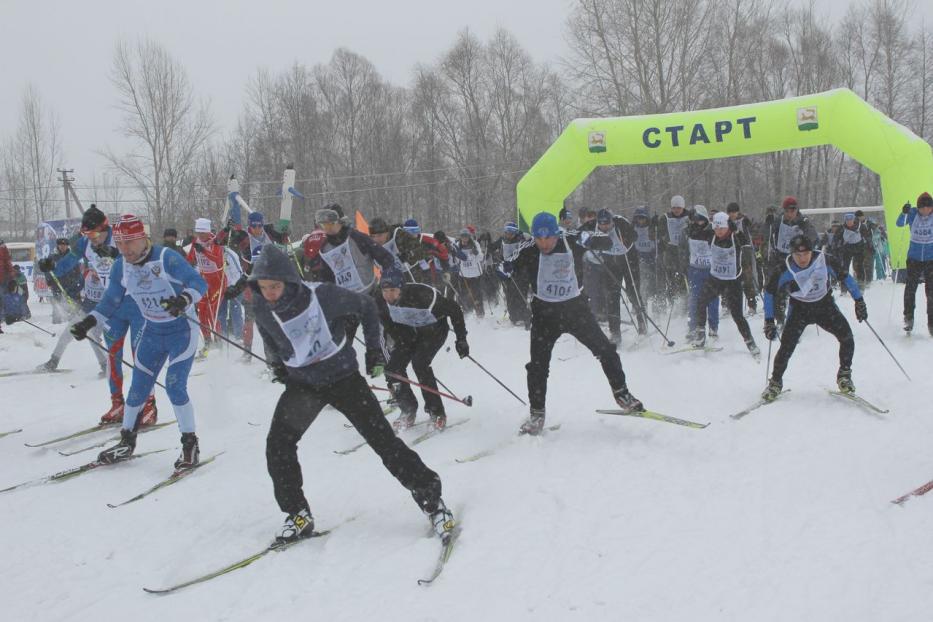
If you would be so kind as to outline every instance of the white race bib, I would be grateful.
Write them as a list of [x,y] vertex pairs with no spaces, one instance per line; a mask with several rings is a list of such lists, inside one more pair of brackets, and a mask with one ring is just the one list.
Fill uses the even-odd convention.
[[573,255],[565,238],[563,238],[567,248],[566,252],[546,254],[540,252],[539,260],[536,297],[547,302],[562,302],[580,296],[580,291],[575,272]]
[[305,366],[323,361],[337,354],[343,348],[346,338],[345,334],[339,345],[335,343],[318,299],[314,293],[320,283],[312,284],[304,283],[303,285],[312,291],[310,303],[305,311],[293,318],[283,323],[274,312],[272,314],[282,329],[292,346],[293,352],[292,356],[284,361],[287,366],[295,368]]
[[910,241],[919,244],[928,244],[933,243],[933,212],[929,216],[923,217],[918,214],[912,223],[910,229]]
[[[791,271],[795,280],[799,286],[799,290],[795,292],[790,292],[790,296],[802,302],[815,302],[821,299],[827,294],[829,287],[829,277],[824,254],[820,253],[816,259],[812,261],[810,266],[797,272]],[[790,271],[792,258],[788,257],[785,262]]]
[[322,252],[321,256],[334,273],[336,285],[354,292],[363,292],[366,288],[363,283],[353,258],[349,244],[350,244],[349,237],[344,243],[326,252]]
[[704,240],[688,239],[690,255],[689,263],[692,267],[702,269],[710,269],[711,256],[710,243]]
[[737,250],[735,244],[734,236],[730,236],[732,244],[727,248],[720,247],[713,242],[710,246],[711,253],[710,260],[710,275],[721,280],[734,280],[739,277],[740,272],[737,267]]
[[168,276],[165,272],[163,258],[167,249],[163,248],[158,258],[152,258],[142,265],[132,264],[124,261],[122,283],[127,293],[136,303],[143,317],[148,321],[159,323],[173,322],[177,318],[164,309],[160,304],[163,299],[173,297],[176,293]]

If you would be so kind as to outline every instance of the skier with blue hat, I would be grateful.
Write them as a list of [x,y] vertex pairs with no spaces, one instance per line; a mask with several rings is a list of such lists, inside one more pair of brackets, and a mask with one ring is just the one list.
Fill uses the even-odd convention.
[[531,230],[535,243],[522,248],[515,259],[502,267],[508,275],[513,271],[517,281],[527,283],[532,293],[531,311],[530,362],[526,364],[530,414],[519,430],[523,434],[540,434],[544,428],[547,385],[552,350],[558,338],[565,333],[573,335],[599,359],[617,404],[626,412],[644,411],[642,403],[629,392],[620,358],[616,349],[599,327],[581,287],[583,254],[588,250],[606,250],[612,248],[612,239],[604,233],[574,232],[560,232],[556,216],[543,211],[533,218]]

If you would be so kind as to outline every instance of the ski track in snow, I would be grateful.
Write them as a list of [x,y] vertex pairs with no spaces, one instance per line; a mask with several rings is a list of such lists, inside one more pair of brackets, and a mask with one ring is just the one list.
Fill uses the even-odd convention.
[[[435,361],[436,374],[458,395],[474,395],[474,408],[447,402],[449,420],[470,416],[470,423],[416,447],[425,462],[442,475],[447,505],[463,508],[463,533],[441,578],[428,589],[415,583],[432,569],[439,548],[419,510],[367,447],[347,457],[332,453],[360,441],[335,410],[324,410],[300,444],[306,492],[319,527],[337,530],[223,577],[158,598],[140,588],[173,585],[236,560],[267,544],[282,521],[265,468],[265,431],[281,387],[259,378],[261,364],[240,365],[238,351],[216,353],[193,369],[207,374],[190,379],[203,455],[227,453],[185,480],[126,507],[107,509],[167,476],[181,443],[174,425],[139,437],[138,451],[167,448],[171,451],[66,481],[0,495],[0,593],[4,620],[98,620],[109,612],[131,611],[134,619],[264,620],[295,616],[326,620],[726,620],[763,622],[792,620],[901,621],[925,620],[932,605],[933,493],[897,507],[889,501],[933,477],[930,367],[933,339],[918,329],[909,340],[900,333],[901,286],[891,315],[891,283],[875,283],[867,292],[870,320],[915,380],[908,384],[866,326],[855,323],[851,298],[836,298],[856,334],[854,380],[860,394],[892,412],[879,418],[825,392],[834,386],[838,346],[830,335],[808,328],[783,380],[792,393],[736,422],[728,416],[756,400],[764,386],[767,343],[761,334],[762,314],[749,319],[764,356],[759,364],[748,355],[731,319],[721,321],[720,353],[660,356],[658,335],[621,354],[631,390],[653,411],[713,424],[701,431],[642,419],[596,415],[593,409],[614,407],[598,362],[568,335],[557,343],[551,365],[547,424],[564,424],[545,438],[515,437],[527,410],[472,364],[442,350]],[[55,450],[81,447],[98,438],[91,436],[41,450],[22,446],[93,425],[109,404],[106,380],[95,380],[96,362],[84,344],[72,344],[61,362],[72,374],[0,378],[0,431],[24,427],[23,433],[0,439],[0,488],[79,465],[95,453],[63,458]],[[481,321],[467,319],[473,355],[524,398],[529,334],[497,323],[503,309]],[[27,369],[46,360],[54,340],[18,323],[0,335],[0,368]],[[457,465],[456,460],[511,439],[512,443],[478,462]],[[160,421],[173,418],[168,398],[157,388]],[[670,336],[682,345],[685,320],[674,316]],[[32,304],[39,323],[50,328],[47,305]]]

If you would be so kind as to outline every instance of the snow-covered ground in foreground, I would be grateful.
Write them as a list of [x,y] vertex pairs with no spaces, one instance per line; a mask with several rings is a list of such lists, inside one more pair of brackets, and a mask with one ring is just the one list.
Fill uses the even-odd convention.
[[[889,501],[933,477],[932,339],[922,330],[906,339],[899,328],[901,287],[876,282],[867,293],[870,320],[915,380],[908,384],[866,326],[854,323],[851,298],[838,299],[856,334],[854,379],[860,394],[892,410],[881,417],[830,395],[837,365],[836,340],[809,327],[785,377],[786,397],[736,422],[728,416],[756,400],[765,382],[765,364],[749,357],[730,319],[721,324],[720,353],[661,355],[657,335],[632,350],[630,330],[622,356],[632,391],[655,411],[712,424],[701,430],[634,418],[596,415],[594,409],[614,406],[597,362],[568,335],[558,342],[551,368],[547,423],[564,425],[543,439],[515,436],[527,410],[471,363],[442,350],[435,363],[436,373],[455,393],[473,395],[475,406],[448,405],[450,422],[469,417],[470,421],[416,447],[422,458],[443,477],[445,498],[462,520],[463,534],[442,577],[430,588],[415,584],[432,569],[438,547],[417,507],[368,448],[344,457],[333,453],[360,440],[336,411],[325,410],[299,445],[306,491],[319,527],[340,526],[333,534],[268,557],[230,575],[162,597],[145,594],[141,588],[171,585],[234,561],[266,545],[282,521],[265,468],[264,436],[281,387],[260,378],[261,364],[241,365],[233,351],[197,364],[189,387],[196,407],[203,456],[227,453],[187,479],[133,505],[108,509],[167,476],[180,444],[174,425],[139,437],[138,452],[167,447],[170,451],[67,481],[0,494],[0,609],[4,620],[98,620],[102,618],[224,620],[571,620],[926,621],[933,609],[933,494],[897,507]],[[77,449],[99,436],[38,450],[23,446],[93,425],[109,404],[106,381],[96,379],[96,363],[85,344],[72,344],[61,364],[70,374],[0,378],[0,432],[23,427],[22,433],[0,439],[0,488],[84,463],[93,453],[64,458],[55,449]],[[524,398],[529,333],[497,323],[497,317],[468,321],[473,355]],[[22,323],[0,335],[0,368],[28,369],[47,359],[53,339]],[[510,440],[491,457],[463,465],[454,461]],[[157,389],[161,421],[173,418],[166,396]],[[37,321],[49,328],[47,305],[32,304]],[[670,335],[680,343],[685,323],[675,315]],[[765,353],[760,315],[750,321]]]

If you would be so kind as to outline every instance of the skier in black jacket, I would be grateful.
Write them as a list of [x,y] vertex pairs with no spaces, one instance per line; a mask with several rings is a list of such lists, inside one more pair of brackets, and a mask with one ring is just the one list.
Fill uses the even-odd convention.
[[[383,273],[380,284],[382,295],[376,299],[380,317],[386,334],[391,338],[393,343],[386,370],[395,374],[407,377],[406,370],[410,362],[420,383],[436,391],[438,386],[430,364],[446,341],[450,328],[448,322],[452,323],[456,338],[455,347],[461,359],[469,355],[469,349],[463,311],[460,305],[429,285],[417,283],[406,283],[402,273],[394,269]],[[414,425],[417,409],[417,401],[409,385],[399,380],[389,379],[387,383],[402,413],[393,425],[397,431]],[[439,395],[428,391],[422,391],[426,411],[435,427],[442,430],[446,424],[446,413]]]
[[598,358],[612,390],[616,402],[623,410],[631,412],[644,410],[643,404],[629,392],[621,362],[615,347],[601,330],[581,289],[583,254],[587,248],[594,250],[608,250],[614,243],[608,235],[584,232],[560,232],[554,214],[543,212],[535,216],[532,223],[533,244],[522,248],[513,262],[508,262],[501,268],[507,273],[514,271],[518,280],[529,284],[533,295],[531,306],[530,362],[526,366],[531,416],[522,424],[520,432],[528,434],[539,434],[544,427],[547,384],[551,355],[555,343],[562,334],[569,333],[576,338]]
[[366,344],[366,371],[372,378],[381,375],[385,364],[376,306],[371,297],[349,291],[331,283],[308,284],[302,281],[292,260],[276,247],[264,246],[249,278],[249,284],[255,293],[256,319],[276,381],[285,384],[285,389],[276,406],[267,439],[266,453],[267,465],[279,507],[288,515],[278,537],[282,542],[310,536],[313,531],[314,521],[302,489],[302,475],[297,456],[297,443],[325,405],[331,405],[344,415],[380,457],[388,470],[412,495],[419,506],[429,517],[436,533],[444,539],[453,528],[453,517],[441,498],[441,481],[437,474],[424,465],[419,456],[394,435],[382,412],[377,399],[361,374],[348,332],[348,324],[361,322]]

